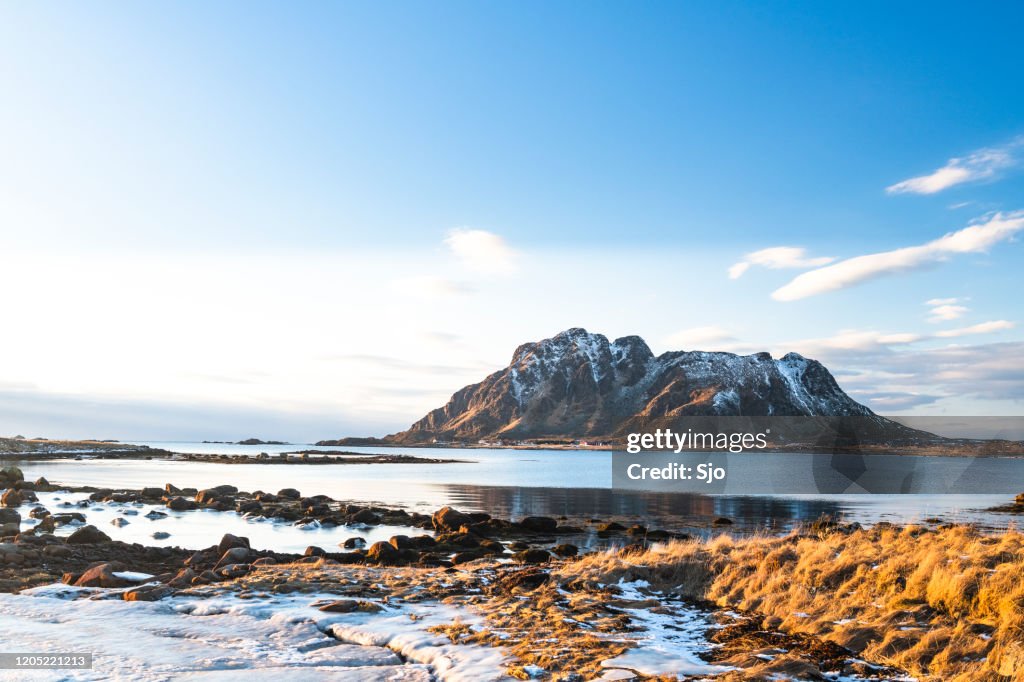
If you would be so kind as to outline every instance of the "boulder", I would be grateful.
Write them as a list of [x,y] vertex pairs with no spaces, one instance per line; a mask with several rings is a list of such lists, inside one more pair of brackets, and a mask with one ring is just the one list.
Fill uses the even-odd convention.
[[307,557],[318,557],[326,555],[326,551],[322,548],[317,546],[308,546],[304,551],[303,555]]
[[109,563],[101,563],[88,569],[74,582],[74,586],[83,587],[93,587],[112,588],[127,587],[133,585],[131,581],[114,576],[114,567]]
[[382,564],[393,564],[398,562],[401,557],[401,552],[388,542],[380,541],[370,546],[366,554],[366,559],[371,562]]
[[20,524],[22,519],[21,514],[14,509],[4,508],[0,508],[0,525],[13,524]]
[[21,492],[12,488],[5,491],[0,498],[0,503],[5,507],[19,507],[23,502],[23,496]]
[[300,499],[301,495],[299,491],[293,488],[285,488],[278,491],[277,496],[281,498],[292,500],[296,500]]
[[552,548],[552,552],[556,555],[562,557],[574,557],[578,555],[579,551],[577,546],[565,543],[567,544],[560,544]]
[[123,593],[123,599],[126,601],[157,601],[173,594],[175,590],[167,585],[146,585],[140,587],[128,590]]
[[24,480],[23,472],[17,466],[10,466],[8,467],[4,467],[0,472],[0,478],[4,478],[11,483]]
[[151,537],[156,540],[161,540],[169,538],[172,535],[168,532],[162,531],[157,531],[152,534]]
[[193,510],[197,508],[197,504],[193,500],[189,500],[183,497],[177,496],[167,501],[166,506],[172,510],[177,511]]
[[111,520],[111,525],[118,527],[123,527],[131,523],[126,519],[122,517],[118,517]]
[[536,564],[547,563],[550,559],[550,554],[546,551],[541,549],[531,548],[516,553],[512,555],[513,560],[519,563]]
[[144,516],[151,520],[157,520],[167,518],[168,514],[157,510],[151,510]]
[[241,548],[250,549],[250,543],[248,538],[226,533],[228,534],[223,535],[217,547],[218,553],[222,554],[227,550],[231,548]]
[[249,558],[250,550],[246,547],[232,547],[225,551],[214,567],[214,570],[232,564],[241,564],[246,562]]
[[519,527],[532,532],[543,533],[551,533],[555,531],[557,527],[557,520],[553,518],[540,516],[531,516],[523,518],[519,523]]
[[470,525],[474,523],[472,517],[449,506],[445,506],[433,514],[431,518],[434,529],[440,531],[456,532],[464,525]]
[[111,541],[110,537],[92,525],[86,525],[73,532],[65,541],[69,544],[92,544]]
[[35,526],[34,530],[38,533],[53,533],[56,526],[56,522],[52,516],[46,516]]
[[361,548],[366,546],[366,540],[361,537],[352,537],[345,540],[345,541],[339,545],[345,549],[356,549]]
[[319,606],[319,611],[334,613],[369,612],[377,612],[381,610],[381,607],[375,603],[361,600],[342,599]]
[[226,565],[218,569],[215,569],[215,573],[219,576],[226,579],[234,579],[248,574],[251,570],[251,565],[247,563],[236,563]]
[[144,487],[141,492],[141,497],[148,499],[153,499],[158,500],[162,498],[165,491],[159,488],[153,487]]
[[397,535],[391,537],[388,541],[394,548],[399,550],[412,549],[414,546],[410,538],[405,535]]
[[73,523],[86,523],[86,516],[79,512],[69,512],[67,513],[59,513],[52,516],[57,526],[61,526]]
[[730,518],[724,517],[718,517],[713,521],[713,525],[733,525],[734,523]]
[[50,512],[44,507],[39,506],[32,509],[29,513],[29,517],[32,518],[40,519],[50,515]]
[[190,586],[197,575],[191,568],[186,567],[180,570],[168,583],[171,587],[180,588],[186,588]]
[[349,522],[371,525],[379,524],[381,520],[379,516],[368,509],[363,509],[349,516]]

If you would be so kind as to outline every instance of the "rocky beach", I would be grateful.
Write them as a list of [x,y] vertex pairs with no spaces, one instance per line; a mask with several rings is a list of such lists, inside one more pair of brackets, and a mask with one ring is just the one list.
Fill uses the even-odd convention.
[[[95,671],[63,671],[59,679],[97,679],[114,670],[137,679],[224,678],[268,674],[315,678],[328,672],[349,680],[569,680],[720,679],[964,680],[1019,673],[1020,576],[1024,539],[1017,531],[989,532],[938,520],[912,527],[881,523],[869,528],[827,518],[775,536],[738,531],[726,517],[708,518],[703,540],[673,529],[643,527],[623,519],[528,517],[507,520],[445,506],[431,514],[351,503],[286,487],[273,492],[241,491],[227,483],[197,490],[166,485],[134,489],[64,486],[44,479],[27,482],[19,469],[7,466],[1,475],[3,536],[0,546],[0,607],[6,639],[27,652],[50,641],[95,652]],[[272,519],[298,527],[311,524],[352,529],[351,537],[333,547],[309,546],[299,553],[255,547],[244,535],[220,534],[203,547],[152,546],[115,541],[89,518],[113,509],[124,523],[148,522],[156,529],[168,514]],[[109,627],[115,622],[130,624],[165,657],[185,640],[203,638],[205,654],[171,664],[148,661],[143,648],[128,650]],[[52,613],[65,631],[104,626],[88,641],[55,633]],[[571,541],[589,532],[605,543],[589,551]],[[58,679],[51,673],[24,671],[25,679]],[[360,532],[370,528],[385,539],[367,543]]]

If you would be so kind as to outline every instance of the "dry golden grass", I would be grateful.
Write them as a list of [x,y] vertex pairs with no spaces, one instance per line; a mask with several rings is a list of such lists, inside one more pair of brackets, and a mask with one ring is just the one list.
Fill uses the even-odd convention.
[[768,616],[784,631],[812,634],[852,649],[867,659],[904,669],[923,679],[966,681],[1007,679],[1024,680],[1024,535],[1013,529],[993,536],[963,525],[934,529],[881,525],[871,529],[793,533],[787,536],[735,538],[723,534],[709,541],[675,542],[634,555],[592,554],[559,569],[559,580],[591,580],[606,584],[641,579],[664,592]]

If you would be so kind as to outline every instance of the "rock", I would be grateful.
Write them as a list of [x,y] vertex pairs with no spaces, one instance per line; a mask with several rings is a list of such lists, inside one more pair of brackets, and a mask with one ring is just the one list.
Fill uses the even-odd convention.
[[262,557],[257,559],[250,564],[253,566],[275,565],[278,562],[272,557]]
[[326,552],[323,548],[316,546],[308,546],[304,551],[303,555],[307,557],[316,557],[325,556]]
[[180,588],[186,588],[190,586],[197,575],[191,568],[186,567],[180,570],[168,583],[171,587]]
[[170,483],[166,483],[164,488],[165,494],[172,496],[177,496],[182,494],[182,490]]
[[361,548],[366,546],[366,540],[361,537],[352,537],[345,540],[340,546],[346,549],[354,549]]
[[521,563],[538,564],[550,561],[550,555],[546,550],[531,548],[515,553],[512,557],[514,561]]
[[73,554],[73,550],[65,545],[56,544],[58,545],[48,545],[43,548],[43,553],[45,556],[57,558],[67,558]]
[[577,546],[570,544],[559,544],[552,549],[552,552],[558,556],[563,557],[574,557],[578,555],[579,551]]
[[15,489],[13,488],[6,490],[0,498],[0,503],[5,507],[19,507],[23,502],[23,497],[22,493]]
[[32,509],[29,513],[29,517],[32,518],[40,519],[50,515],[50,512],[44,507],[39,506]]
[[51,516],[46,516],[35,526],[34,530],[38,533],[54,533],[56,525],[54,518]]
[[45,477],[41,477],[35,481],[35,486],[36,484],[37,489],[41,489],[49,487],[51,485]]
[[59,513],[52,516],[57,526],[61,526],[73,523],[86,523],[86,516],[79,512],[70,512],[68,513]]
[[168,532],[162,531],[157,531],[152,534],[151,537],[156,540],[161,540],[169,538],[172,535]]
[[246,547],[231,547],[224,552],[214,567],[214,570],[230,564],[239,564],[244,563],[249,559],[250,550]]
[[435,530],[442,531],[457,532],[464,525],[470,525],[474,523],[472,517],[449,506],[445,506],[433,514],[431,518],[432,524]]
[[413,544],[410,538],[405,535],[392,536],[388,541],[396,550],[413,549]]
[[378,612],[382,610],[380,606],[372,602],[360,600],[342,599],[325,604],[319,607],[319,611],[334,613],[366,612],[369,613]]
[[9,523],[0,525],[0,537],[13,536],[19,534],[20,530],[20,526],[16,524]]
[[354,523],[359,523],[369,525],[375,525],[379,524],[381,520],[379,516],[368,509],[363,509],[350,516],[349,520]]
[[251,570],[251,565],[246,563],[244,564],[229,564],[215,570],[215,573],[221,577],[227,579],[234,579],[248,574]]
[[220,495],[236,495],[238,492],[238,488],[232,485],[223,484],[213,487],[211,490]]
[[207,506],[213,505],[224,502],[224,495],[216,490],[214,489],[205,489],[199,491],[195,496],[195,502],[200,505]]
[[6,508],[0,508],[0,525],[15,524],[17,525],[21,523],[22,519],[21,515],[17,510]]
[[627,531],[628,534],[632,536],[643,536],[647,534],[647,528],[641,525],[637,524],[630,527]]
[[366,554],[366,559],[371,562],[382,564],[393,564],[398,562],[402,556],[399,550],[387,542],[379,541],[370,546]]
[[73,532],[65,541],[69,544],[92,544],[111,541],[110,537],[92,525],[86,525]]
[[159,488],[151,487],[144,487],[141,492],[141,497],[148,499],[154,499],[158,500],[162,498],[165,491]]
[[174,593],[174,589],[166,585],[147,585],[125,591],[122,598],[126,601],[157,601],[166,597]]
[[550,533],[555,531],[557,527],[557,520],[553,518],[540,516],[530,516],[522,519],[518,525],[524,529],[532,532],[543,533]]
[[131,581],[123,579],[113,575],[115,570],[111,563],[101,563],[88,569],[74,582],[74,586],[83,587],[97,587],[110,588],[127,587],[133,585]]
[[193,510],[197,508],[197,504],[192,500],[191,500],[178,496],[167,501],[166,506],[172,510],[177,511]]
[[726,517],[719,517],[712,521],[713,525],[733,525],[734,523],[732,520]]
[[291,500],[296,500],[300,499],[301,495],[299,491],[293,488],[285,488],[278,491],[277,496],[283,498]]
[[219,553],[222,554],[227,550],[231,548],[242,548],[249,549],[250,545],[249,538],[232,535],[234,534],[226,533],[222,538],[218,544],[217,548]]
[[122,517],[118,517],[110,521],[113,526],[119,527],[123,527],[131,523],[126,519]]
[[12,482],[23,481],[24,477],[23,473],[17,466],[9,466],[0,470],[0,477],[5,478],[7,481]]
[[522,570],[506,575],[500,579],[494,587],[495,591],[501,593],[510,593],[526,591],[531,591],[546,583],[549,579],[549,573],[535,568],[527,568]]
[[167,518],[168,514],[156,510],[152,510],[146,514],[145,513],[145,518],[152,520],[157,520]]
[[243,514],[258,512],[262,511],[263,508],[260,502],[253,500],[248,500],[250,501],[239,502],[236,507],[236,511]]
[[611,522],[598,525],[597,530],[599,532],[607,533],[616,532],[620,532],[626,530],[624,526],[618,523],[614,522]]

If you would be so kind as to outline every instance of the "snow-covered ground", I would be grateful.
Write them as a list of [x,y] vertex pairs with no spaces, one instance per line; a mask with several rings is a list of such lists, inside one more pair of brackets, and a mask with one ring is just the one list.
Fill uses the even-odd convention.
[[0,680],[128,680],[146,682],[169,680],[310,680],[333,679],[366,682],[401,681],[484,682],[510,679],[504,673],[507,661],[501,648],[459,645],[426,629],[460,618],[466,624],[475,621],[471,615],[441,604],[419,604],[385,609],[379,613],[322,613],[316,603],[337,598],[327,594],[277,595],[266,598],[242,599],[234,595],[205,598],[178,597],[156,602],[127,602],[119,599],[119,591],[52,585],[13,594],[0,594],[0,639],[4,651],[41,654],[94,653],[92,670],[0,671]]

